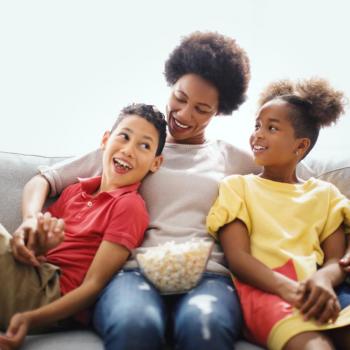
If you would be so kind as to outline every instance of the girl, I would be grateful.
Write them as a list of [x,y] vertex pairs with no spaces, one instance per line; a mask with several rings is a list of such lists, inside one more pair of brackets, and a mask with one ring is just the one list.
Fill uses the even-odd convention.
[[333,349],[335,344],[340,348],[350,349],[350,337],[343,331],[350,322],[350,306],[341,311],[334,288],[343,281],[345,276],[338,262],[345,252],[344,228],[349,232],[350,220],[350,201],[331,184],[312,178],[304,182],[297,177],[296,166],[310,151],[316,142],[320,128],[335,122],[343,111],[343,94],[332,89],[326,81],[319,79],[312,79],[296,84],[286,80],[270,85],[262,95],[254,132],[249,139],[256,163],[264,168],[259,175],[234,175],[223,180],[220,186],[219,195],[207,218],[207,227],[211,233],[219,237],[231,271],[236,277],[235,283],[241,302],[248,337],[257,343],[272,349]]

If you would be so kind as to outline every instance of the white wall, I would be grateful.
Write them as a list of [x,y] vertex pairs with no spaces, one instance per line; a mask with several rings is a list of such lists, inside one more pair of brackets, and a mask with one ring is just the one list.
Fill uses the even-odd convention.
[[[126,1],[50,0],[1,0],[0,5],[0,150],[52,155],[69,155],[85,152],[98,146],[103,131],[112,125],[115,117],[123,106],[134,101],[153,103],[164,109],[169,90],[163,79],[163,64],[171,50],[178,44],[181,37],[195,30],[214,30],[233,37],[246,49],[251,60],[252,74],[248,100],[233,117],[218,118],[209,129],[209,137],[220,137],[246,148],[248,138],[252,129],[257,98],[259,93],[268,82],[282,78],[300,78],[318,75],[329,79],[333,85],[343,90],[350,96],[349,68],[350,54],[348,35],[350,31],[350,2],[343,0],[218,0],[214,1],[194,0],[130,0]],[[341,152],[350,154],[350,119],[349,110],[338,125],[322,132],[313,155],[331,155]]]

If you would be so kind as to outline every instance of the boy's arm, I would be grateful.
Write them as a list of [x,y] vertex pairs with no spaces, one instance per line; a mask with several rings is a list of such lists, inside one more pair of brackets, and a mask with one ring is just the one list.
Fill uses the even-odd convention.
[[116,272],[124,265],[129,255],[129,250],[120,245],[103,240],[88,271],[82,285],[52,303],[34,310],[17,314],[12,318],[5,336],[0,336],[0,348],[2,344],[14,348],[20,346],[29,328],[48,324],[68,317],[77,313],[93,304],[99,293]]
[[293,305],[297,306],[303,293],[303,288],[301,284],[279,273],[272,270],[255,258],[250,253],[250,241],[247,229],[245,225],[241,220],[236,220],[224,226],[219,233],[219,237],[229,267],[231,271],[237,278],[243,282],[251,285],[266,292],[278,295],[285,300]]
[[339,259],[344,255],[345,247],[345,235],[341,226],[336,231],[325,239],[322,244],[322,249],[325,256],[324,263],[321,268],[314,273],[310,278],[305,281],[306,293],[306,297],[300,310],[304,314],[305,320],[314,317],[321,323],[325,323],[330,319],[335,320],[340,312],[340,306],[335,292],[334,287],[340,284],[345,278],[345,273],[339,264]]

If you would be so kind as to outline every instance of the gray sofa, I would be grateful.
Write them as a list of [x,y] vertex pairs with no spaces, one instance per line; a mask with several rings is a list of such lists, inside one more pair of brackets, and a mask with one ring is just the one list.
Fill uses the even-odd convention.
[[[0,177],[1,181],[0,192],[0,222],[7,228],[9,232],[13,232],[21,221],[21,211],[20,207],[22,190],[24,185],[31,177],[37,173],[37,169],[39,165],[50,165],[61,160],[65,159],[65,157],[48,157],[4,152],[0,152]],[[103,345],[99,337],[91,330],[74,330],[62,332],[28,336],[22,349],[29,350],[42,350],[46,349],[55,350],[74,350],[80,348],[86,350],[103,350]],[[334,161],[319,161],[311,159],[302,164],[299,170],[301,176],[306,178],[312,176],[318,177],[332,182],[339,187],[341,191],[350,197],[350,159],[346,159]],[[235,346],[235,350],[257,350],[261,349],[244,341],[239,341]]]

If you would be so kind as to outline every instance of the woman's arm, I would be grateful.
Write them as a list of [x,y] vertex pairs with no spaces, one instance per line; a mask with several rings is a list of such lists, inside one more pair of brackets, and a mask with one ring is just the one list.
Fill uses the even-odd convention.
[[347,246],[346,251],[344,255],[340,260],[339,263],[343,269],[344,272],[349,273],[350,273],[350,241],[348,238],[347,240]]
[[266,292],[278,295],[285,300],[293,305],[297,306],[300,299],[303,293],[303,288],[299,283],[279,273],[272,270],[255,258],[250,253],[250,241],[247,229],[244,223],[239,220],[235,220],[222,228],[219,234],[220,241],[231,272],[240,280]]
[[335,232],[326,238],[322,244],[322,249],[324,253],[324,263],[321,268],[314,273],[310,278],[305,281],[306,297],[300,310],[304,315],[305,319],[316,318],[319,322],[324,323],[336,319],[340,311],[340,306],[335,292],[334,287],[340,284],[345,278],[345,273],[339,264],[339,259],[344,255],[345,249],[345,235],[341,226]]
[[41,175],[36,175],[28,181],[24,187],[22,197],[22,216],[23,220],[30,218],[36,217],[37,213],[41,212],[45,202],[48,196],[50,188],[49,184],[46,178]]
[[103,241],[100,246],[89,269],[82,285],[50,304],[34,310],[17,314],[12,318],[5,336],[0,337],[0,345],[5,344],[11,348],[16,348],[21,344],[29,328],[48,324],[69,317],[90,306],[95,300],[99,293],[116,272],[124,265],[129,255],[129,250],[122,246],[107,241]]
[[41,212],[49,192],[50,187],[48,182],[42,175],[36,175],[26,183],[23,191],[22,202],[22,213],[23,221],[13,234],[11,242],[12,253],[17,260],[34,266],[38,266],[40,262],[38,260],[35,253],[37,240],[36,241],[37,226],[38,224],[37,215]]

